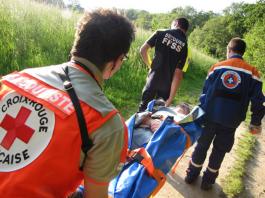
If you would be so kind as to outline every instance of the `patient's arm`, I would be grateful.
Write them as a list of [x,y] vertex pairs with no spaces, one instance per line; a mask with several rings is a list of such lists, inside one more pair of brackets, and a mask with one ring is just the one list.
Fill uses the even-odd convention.
[[160,126],[162,122],[160,119],[151,119],[150,124],[150,128],[152,132],[155,132]]
[[162,121],[159,119],[152,119],[151,117],[147,117],[147,118],[143,120],[142,124],[139,126],[143,127],[147,127],[150,128],[152,132],[155,132],[160,126]]
[[142,122],[140,126],[143,127],[150,127],[151,126],[151,122],[152,118],[151,119],[151,115],[152,114],[148,115],[142,120]]

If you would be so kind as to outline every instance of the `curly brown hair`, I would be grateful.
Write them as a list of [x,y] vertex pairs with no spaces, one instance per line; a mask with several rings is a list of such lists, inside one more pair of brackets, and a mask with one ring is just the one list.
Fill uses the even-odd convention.
[[128,53],[131,43],[135,37],[135,31],[133,26],[129,20],[123,16],[117,13],[117,11],[103,9],[99,9],[91,12],[86,12],[83,17],[79,20],[75,36],[75,40],[71,52],[71,56],[76,56],[84,58],[90,61],[96,65],[101,71],[104,69],[106,63],[113,60],[117,59],[120,55]]

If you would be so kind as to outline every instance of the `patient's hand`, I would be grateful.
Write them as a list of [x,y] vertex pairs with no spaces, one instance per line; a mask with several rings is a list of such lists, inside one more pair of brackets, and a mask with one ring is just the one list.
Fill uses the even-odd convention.
[[151,119],[150,122],[150,128],[152,132],[155,132],[160,126],[162,121],[158,119]]

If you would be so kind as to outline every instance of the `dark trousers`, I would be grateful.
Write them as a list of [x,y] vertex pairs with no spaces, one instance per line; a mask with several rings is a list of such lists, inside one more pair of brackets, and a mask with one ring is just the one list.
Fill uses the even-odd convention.
[[158,99],[161,98],[166,101],[168,99],[170,92],[170,90],[166,90],[164,91],[158,90],[153,87],[148,87],[148,88],[145,86],[142,93],[142,97],[141,102],[139,106],[139,112],[145,111],[147,107],[148,103],[154,99]]
[[219,169],[224,158],[225,154],[231,150],[234,143],[234,137],[236,128],[231,128],[225,127],[219,124],[208,122],[203,129],[202,134],[198,140],[197,144],[194,151],[192,155],[192,162],[199,165],[203,164],[205,160],[207,153],[208,149],[213,141],[213,146],[211,154],[210,154],[208,167],[217,170]]

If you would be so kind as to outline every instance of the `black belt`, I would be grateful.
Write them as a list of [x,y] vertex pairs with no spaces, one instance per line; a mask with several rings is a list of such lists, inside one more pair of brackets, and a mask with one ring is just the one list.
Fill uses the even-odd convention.
[[234,93],[221,90],[216,90],[214,93],[214,97],[220,97],[229,99],[237,101],[240,101],[242,97],[243,96],[239,93]]

